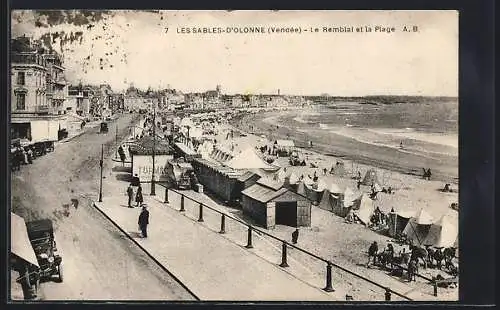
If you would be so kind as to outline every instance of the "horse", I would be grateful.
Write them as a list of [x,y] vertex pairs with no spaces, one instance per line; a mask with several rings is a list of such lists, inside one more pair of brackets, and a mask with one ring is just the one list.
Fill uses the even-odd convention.
[[428,253],[426,249],[421,247],[415,246],[411,246],[411,254],[410,261],[414,259],[417,263],[417,265],[420,258],[422,260],[424,265],[424,269],[428,268],[427,267],[428,257]]
[[408,264],[410,260],[410,254],[412,253],[406,252],[400,252],[398,256],[393,256],[392,261],[392,265],[408,265]]
[[445,248],[443,252],[443,258],[445,261],[445,263],[449,263],[451,262],[454,257],[455,259],[456,253],[456,248],[454,247],[448,247],[450,248]]
[[443,259],[444,261],[444,255],[442,250],[441,249],[440,247],[433,252],[433,256],[434,260],[436,260],[437,267],[440,271],[441,270],[442,264]]
[[426,245],[425,248],[427,250],[428,254],[428,259],[427,261],[429,266],[433,266],[434,264],[434,256],[435,250],[430,246]]

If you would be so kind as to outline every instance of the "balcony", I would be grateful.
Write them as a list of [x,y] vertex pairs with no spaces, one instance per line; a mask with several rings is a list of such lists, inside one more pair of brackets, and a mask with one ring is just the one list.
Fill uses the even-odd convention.
[[40,105],[35,107],[35,112],[38,113],[48,113],[49,111],[49,105]]
[[55,79],[53,79],[53,81],[54,83],[59,85],[63,85],[63,86],[67,84],[67,83],[64,77],[59,77]]
[[13,53],[15,54],[11,54],[11,63],[22,64],[32,64],[36,65],[45,66],[45,62],[44,59],[37,54],[29,53]]
[[52,98],[52,99],[59,100],[65,100],[66,98],[65,94],[61,92],[54,92]]

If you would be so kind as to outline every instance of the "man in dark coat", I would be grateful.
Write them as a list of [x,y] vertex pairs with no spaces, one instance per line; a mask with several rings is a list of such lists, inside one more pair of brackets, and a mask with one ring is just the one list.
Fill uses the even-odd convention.
[[138,223],[139,227],[141,231],[142,235],[143,238],[147,238],[147,226],[149,223],[149,212],[147,209],[146,205],[143,205],[142,210],[139,216]]
[[137,205],[138,208],[143,202],[142,188],[140,184],[141,183],[139,183],[136,195],[136,200],[135,198]]
[[127,187],[128,203],[128,207],[131,208],[133,207],[132,204],[134,193],[132,186],[132,184],[129,184],[128,189]]
[[297,228],[292,234],[292,243],[295,244],[297,243],[299,234],[299,230]]
[[366,266],[369,267],[370,261],[372,258],[373,256],[373,264],[377,263],[376,262],[376,258],[378,251],[378,245],[376,241],[374,241],[370,246],[368,252],[368,261]]

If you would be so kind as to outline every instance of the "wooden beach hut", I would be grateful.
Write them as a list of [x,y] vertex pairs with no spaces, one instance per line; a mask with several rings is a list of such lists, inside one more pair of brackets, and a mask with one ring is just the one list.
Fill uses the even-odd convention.
[[311,225],[311,204],[306,198],[291,191],[284,187],[282,182],[277,182],[267,179],[259,179],[255,184],[246,189],[242,193],[242,206],[244,214],[250,216],[257,224],[267,228],[274,228],[276,224],[285,225],[295,227]]

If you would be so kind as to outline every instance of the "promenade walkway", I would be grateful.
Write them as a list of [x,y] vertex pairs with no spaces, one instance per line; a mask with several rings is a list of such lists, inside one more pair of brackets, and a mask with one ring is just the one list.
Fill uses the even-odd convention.
[[255,300],[278,301],[288,300],[303,301],[317,301],[340,300],[337,293],[328,293],[301,281],[255,254],[250,250],[231,242],[215,232],[184,216],[174,209],[164,205],[153,196],[144,196],[150,212],[150,223],[148,231],[148,238],[139,238],[137,221],[140,209],[126,207],[126,196],[105,197],[102,203],[95,202],[95,206],[104,213],[129,236],[173,274],[197,296],[202,300],[243,300],[248,301]]

